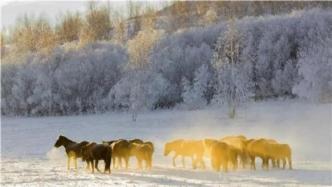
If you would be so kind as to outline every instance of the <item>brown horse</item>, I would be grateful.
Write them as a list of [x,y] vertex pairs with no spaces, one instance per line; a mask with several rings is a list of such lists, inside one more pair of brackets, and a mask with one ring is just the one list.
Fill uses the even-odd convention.
[[82,149],[82,147],[90,143],[86,141],[83,141],[79,143],[75,142],[64,136],[60,135],[54,145],[54,147],[58,148],[62,146],[64,146],[66,151],[67,157],[67,168],[69,171],[70,167],[70,163],[71,159],[74,159],[75,169],[77,169],[77,158],[78,158],[82,157],[81,153]]
[[85,145],[82,149],[82,159],[88,162],[92,166],[91,169],[93,174],[94,172],[94,168],[97,169],[98,172],[100,172],[99,168],[98,170],[98,161],[100,160],[104,160],[105,164],[105,168],[104,171],[106,174],[107,170],[110,174],[111,172],[111,168],[110,170],[112,154],[112,149],[110,146],[103,144],[90,143],[90,144]]

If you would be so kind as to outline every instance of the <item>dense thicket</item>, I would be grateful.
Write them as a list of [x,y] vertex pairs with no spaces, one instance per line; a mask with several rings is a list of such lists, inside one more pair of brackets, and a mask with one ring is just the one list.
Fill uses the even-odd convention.
[[126,50],[119,46],[107,43],[95,43],[87,46],[77,51],[67,51],[62,48],[58,48],[49,56],[34,54],[29,55],[24,62],[18,65],[11,63],[6,64],[2,63],[2,78],[1,82],[2,92],[2,112],[3,114],[46,115],[44,114],[52,115],[71,114],[75,113],[101,111],[108,110],[108,95],[111,89],[121,78],[128,61],[128,56]]
[[[143,65],[133,68],[126,47],[121,47],[111,42],[98,42],[90,44],[85,47],[69,50],[65,46],[55,48],[51,54],[37,53],[32,53],[23,59],[21,63],[2,63],[1,96],[1,102],[2,114],[33,115],[60,115],[87,112],[93,112],[111,110],[129,110],[133,112],[133,118],[140,109],[153,109],[163,107],[184,106],[189,109],[196,109],[216,101],[227,99],[229,90],[227,86],[236,84],[240,98],[261,99],[270,97],[299,96],[324,101],[331,101],[332,82],[331,73],[331,54],[332,12],[327,10],[314,9],[306,12],[293,12],[292,14],[280,16],[250,17],[235,21],[236,35],[236,43],[238,47],[237,64],[233,66],[228,66],[227,39],[229,27],[227,23],[223,22],[205,27],[198,27],[163,35],[160,40],[154,42],[153,47],[149,46],[150,51],[144,52]],[[152,40],[140,36],[139,41]]]

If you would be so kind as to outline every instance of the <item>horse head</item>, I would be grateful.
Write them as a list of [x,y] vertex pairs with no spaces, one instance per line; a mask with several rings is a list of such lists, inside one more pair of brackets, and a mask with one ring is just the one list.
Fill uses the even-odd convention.
[[62,135],[60,135],[57,140],[55,144],[54,143],[54,147],[58,148],[59,147],[65,145],[69,142],[73,142],[64,136]]
[[170,143],[166,143],[164,149],[164,156],[166,156],[171,152]]

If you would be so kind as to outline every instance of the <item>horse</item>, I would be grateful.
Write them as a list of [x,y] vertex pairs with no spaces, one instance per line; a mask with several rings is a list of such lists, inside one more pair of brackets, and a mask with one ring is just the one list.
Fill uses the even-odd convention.
[[270,153],[269,148],[269,146],[272,142],[272,144],[277,143],[275,140],[271,139],[259,138],[261,139],[256,139],[248,140],[247,147],[246,145],[246,150],[251,160],[251,169],[256,169],[255,163],[255,159],[256,157],[260,157],[262,160],[262,168],[264,169],[268,169],[268,165],[269,159],[272,159],[272,162],[274,166],[276,161]]
[[121,169],[122,165],[122,158],[125,162],[125,168],[128,169],[129,163],[130,152],[129,143],[127,140],[121,139],[120,140],[114,141],[111,145],[113,152],[113,158],[112,156],[113,162],[113,168],[117,168],[116,164],[116,160],[117,160],[117,164]]
[[99,168],[98,167],[98,161],[100,160],[104,160],[105,164],[104,174],[105,173],[108,171],[110,174],[111,172],[111,168],[110,170],[112,154],[112,149],[110,146],[103,144],[90,143],[90,144],[85,145],[82,149],[82,159],[88,162],[92,166],[91,169],[93,174],[94,172],[94,168],[97,169],[98,172],[100,172]]
[[[283,168],[284,170],[287,162],[288,162],[289,169],[292,169],[291,149],[289,145],[288,144],[270,143],[268,144],[267,150],[268,154],[272,160],[273,166],[276,167],[275,165],[277,164],[277,167],[280,167],[280,160],[282,160],[283,164]],[[275,163],[276,161],[277,163]]]
[[[242,167],[243,168],[245,168],[245,166],[248,162],[248,158],[246,150],[246,137],[242,135],[238,135],[240,136],[229,136],[225,137],[220,140],[221,141],[229,145],[234,151],[235,152],[239,155]],[[237,161],[237,158],[236,159]]]
[[192,161],[192,165],[193,169],[197,169],[197,164],[201,164],[199,166],[204,169],[205,168],[205,164],[203,160],[204,150],[204,148],[203,141],[195,140],[190,140],[178,139],[173,141],[172,141],[165,144],[164,151],[164,156],[167,156],[170,152],[174,152],[175,153],[173,157],[173,166],[176,167],[176,163],[175,159],[179,156],[182,156],[182,164],[184,168],[185,166],[185,157],[191,157]]
[[145,143],[140,143],[142,144],[136,143],[130,143],[129,146],[131,155],[135,156],[137,160],[138,166],[139,169],[143,169],[143,165],[142,164],[144,160],[145,162],[145,169],[151,169],[152,167],[152,157],[154,150],[152,142],[149,142]]
[[86,141],[83,141],[79,143],[76,142],[71,140],[68,138],[62,135],[60,135],[54,145],[54,147],[58,148],[64,145],[67,156],[67,169],[70,170],[70,163],[71,159],[74,159],[75,168],[77,171],[77,158],[78,158],[82,157],[81,152],[82,147],[90,143]]
[[[204,142],[204,146],[209,152],[208,156],[209,155],[211,159],[211,165],[214,170],[218,172],[220,171],[221,167],[222,167],[224,172],[227,172],[228,170],[228,166],[229,162],[233,162],[235,160],[231,158],[234,157],[233,153],[230,149],[229,145],[228,145],[225,143],[217,140],[211,139],[205,139]],[[233,165],[234,167],[234,162]]]

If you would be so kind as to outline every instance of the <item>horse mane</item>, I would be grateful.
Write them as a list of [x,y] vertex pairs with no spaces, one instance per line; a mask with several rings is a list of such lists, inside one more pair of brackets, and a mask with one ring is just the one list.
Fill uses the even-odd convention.
[[75,141],[71,140],[68,138],[64,136],[60,135],[60,138],[64,139],[69,142],[72,143],[77,143]]

